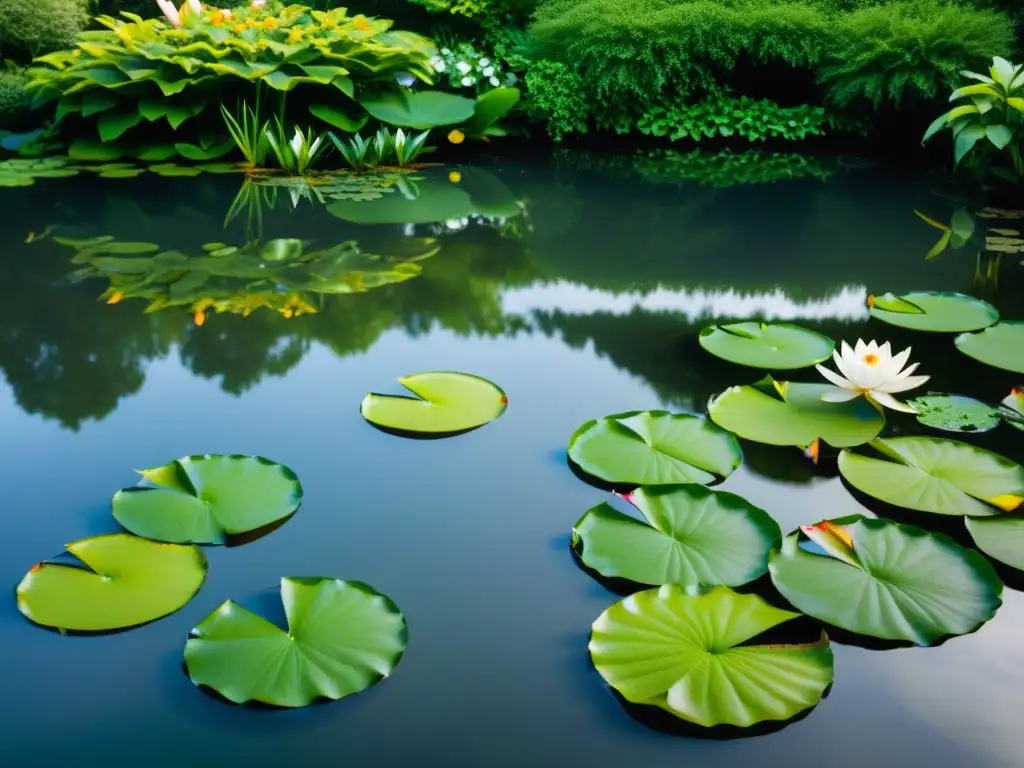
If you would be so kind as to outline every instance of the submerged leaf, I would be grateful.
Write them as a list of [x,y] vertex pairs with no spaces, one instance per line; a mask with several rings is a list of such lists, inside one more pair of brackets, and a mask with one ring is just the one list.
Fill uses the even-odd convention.
[[17,587],[18,610],[35,623],[63,630],[82,631],[109,631],[143,624],[177,611],[196,594],[205,579],[207,568],[206,558],[198,547],[160,544],[125,533],[116,533],[79,540],[66,547],[85,567],[45,562],[36,564]]
[[704,418],[686,414],[672,414],[666,411],[621,413],[585,423],[571,437],[568,448],[569,458],[585,472],[606,482],[650,486],[683,483],[708,483],[731,474],[742,462],[742,452],[735,437]]
[[327,578],[305,578],[287,577],[281,579],[281,596],[288,622],[287,632],[231,600],[225,601],[193,629],[185,646],[184,657],[188,674],[195,684],[209,686],[234,703],[253,701],[284,707],[303,707],[319,698],[336,699],[370,688],[393,671],[404,653],[409,632],[403,615],[391,600],[363,583]]
[[744,728],[765,721],[785,721],[816,705],[833,678],[833,656],[825,634],[815,643],[761,645],[749,643],[763,633],[800,615],[771,606],[756,595],[740,595],[725,587],[717,587],[704,594],[690,595],[674,584],[637,593],[611,606],[594,622],[589,648],[596,671],[630,703],[656,706],[682,719],[706,727],[727,724]]

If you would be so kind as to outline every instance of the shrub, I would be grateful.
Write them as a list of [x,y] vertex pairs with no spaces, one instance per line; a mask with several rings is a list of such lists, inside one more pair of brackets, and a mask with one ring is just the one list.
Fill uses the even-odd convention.
[[88,21],[87,6],[88,0],[0,0],[0,57],[27,59],[71,46]]
[[[259,84],[284,94],[306,91],[288,106],[304,106],[320,120],[345,131],[357,131],[370,117],[363,105],[400,97],[396,77],[410,74],[430,83],[429,62],[434,49],[431,41],[416,34],[391,30],[391,21],[347,16],[343,7],[324,13],[293,4],[277,12],[236,7],[228,19],[217,9],[206,10],[199,19],[187,14],[180,30],[161,20],[97,18],[106,30],[82,33],[77,49],[42,56],[29,72],[37,103],[57,99],[57,113],[95,124],[102,147],[95,140],[79,139],[71,145],[71,155],[81,159],[110,159],[128,153],[147,160],[160,158],[151,145],[153,138],[164,139],[158,149],[177,153],[197,161],[222,155],[232,148],[218,110],[221,102],[233,107],[239,97],[252,95]],[[130,145],[139,138],[150,142],[135,151]]]
[[588,128],[587,121],[588,111],[582,79],[564,63],[541,60],[532,64],[525,77],[528,95],[525,107],[528,115],[539,122],[545,123],[549,134],[557,141],[561,141],[565,135],[573,133],[586,133]]
[[0,69],[0,129],[14,130],[24,126],[29,112],[30,97],[25,90],[28,79],[23,73]]

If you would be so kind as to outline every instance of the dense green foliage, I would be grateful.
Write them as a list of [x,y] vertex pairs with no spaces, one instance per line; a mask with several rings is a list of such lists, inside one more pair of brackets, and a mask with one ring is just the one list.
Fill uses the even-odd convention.
[[0,0],[0,58],[27,60],[29,58],[72,46],[78,34],[88,23],[88,0]]
[[27,78],[24,74],[16,71],[7,71],[0,69],[0,129],[12,129],[19,128],[28,117],[29,105],[31,100],[25,89]]

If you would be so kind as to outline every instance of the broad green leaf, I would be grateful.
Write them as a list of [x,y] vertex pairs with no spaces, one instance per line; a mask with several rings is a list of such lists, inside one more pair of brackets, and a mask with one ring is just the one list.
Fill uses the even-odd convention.
[[106,143],[115,141],[131,128],[137,125],[142,121],[142,116],[135,110],[128,112],[103,112],[98,121],[98,131],[102,141]]
[[921,140],[922,145],[940,131],[948,127],[950,122],[948,113],[944,113],[934,120],[927,129]]
[[881,431],[885,422],[883,417],[863,396],[843,403],[829,403],[821,399],[822,394],[834,390],[830,385],[820,384],[777,382],[784,392],[784,399],[755,386],[734,386],[711,400],[708,407],[710,418],[721,427],[743,438],[772,445],[786,445],[806,448],[819,439],[834,447],[841,448],[850,447],[872,441]]
[[365,112],[356,117],[350,116],[346,110],[333,107],[323,104],[315,104],[308,107],[311,114],[331,126],[349,133],[356,133],[364,127],[369,118],[369,114]]
[[466,135],[472,137],[481,137],[499,120],[508,114],[521,98],[519,88],[505,87],[491,90],[477,97],[473,116],[460,127]]
[[800,326],[786,323],[768,324],[756,322],[743,322],[723,326],[714,325],[704,328],[700,333],[699,342],[706,351],[725,360],[742,365],[772,370],[806,368],[830,358],[836,343],[826,336]]
[[195,144],[179,142],[174,144],[174,148],[178,154],[187,159],[192,161],[199,162],[213,160],[221,157],[235,148],[234,142],[229,140],[205,149]]
[[154,173],[163,177],[195,177],[201,175],[202,171],[198,168],[190,166],[182,166],[171,163],[161,163],[149,166],[149,170]]
[[404,616],[390,599],[362,583],[328,578],[283,578],[281,582],[281,595],[288,624],[287,632],[228,599],[193,629],[185,645],[184,658],[188,674],[195,684],[208,686],[236,704],[253,701],[284,707],[305,707],[320,698],[337,699],[366,689],[393,673],[407,646],[408,631]]
[[175,147],[171,144],[165,144],[161,145],[152,145],[140,148],[132,152],[134,157],[144,162],[148,162],[161,163],[173,157],[177,154]]
[[1024,515],[1018,513],[1011,516],[974,518],[969,516],[966,520],[966,526],[978,548],[990,557],[1013,568],[1024,570]]
[[605,503],[588,511],[576,524],[573,531],[574,546],[585,565],[607,578],[620,578],[646,585],[677,584],[688,586],[738,586],[756,579],[767,571],[769,550],[780,545],[781,532],[777,524],[767,513],[734,494],[711,490],[694,484],[641,488],[626,497],[643,515],[646,522],[620,512]]
[[990,516],[1013,510],[1024,503],[1024,468],[999,455],[962,442],[942,438],[920,437],[899,437],[874,440],[870,445],[881,456],[875,457],[844,450],[839,459],[839,469],[845,480],[860,491],[893,505],[920,511],[948,515]]
[[490,381],[473,375],[454,372],[426,372],[403,377],[397,381],[417,397],[385,395],[374,393],[368,394],[362,401],[361,414],[369,422],[379,427],[402,432],[440,435],[460,433],[482,426],[499,417],[506,409],[508,400],[504,392]]
[[1003,124],[994,124],[986,126],[986,135],[990,142],[996,147],[1001,150],[1005,148],[1013,139],[1013,131],[1007,126]]
[[992,618],[1000,604],[1003,585],[990,563],[975,551],[965,549],[946,536],[890,521],[856,515],[830,521],[843,526],[851,537],[860,567],[828,555],[806,551],[800,544],[800,531],[785,537],[781,549],[772,553],[769,569],[775,587],[796,609],[827,623],[858,634],[927,646],[946,636],[970,633]]
[[687,414],[672,414],[666,411],[634,412],[613,415],[585,423],[569,438],[568,457],[586,473],[607,482],[646,486],[694,483],[705,484],[730,475],[742,462],[742,452],[735,437],[704,418]]
[[143,479],[138,486],[120,490],[114,496],[112,504],[113,517],[124,527],[135,534],[160,541],[223,544],[228,535],[237,535],[258,529],[288,517],[299,507],[303,492],[297,476],[288,468],[260,457],[229,455],[200,455],[186,457],[166,465],[141,471]]
[[[874,318],[892,325],[921,331],[942,332],[960,332],[978,330],[999,322],[999,313],[993,306],[981,300],[964,294],[944,292],[911,292],[898,297],[888,294],[874,298],[870,313]],[[886,302],[900,298],[920,308],[923,312],[915,313],[888,310]]]
[[[980,123],[973,123],[966,126],[956,134],[954,141],[954,155],[955,165],[958,165],[966,155],[974,146],[978,141],[986,135],[986,129],[984,125]],[[954,109],[950,114],[950,119],[953,119],[953,113],[958,111]],[[978,111],[977,107],[973,107],[973,111]]]
[[976,226],[974,217],[964,209],[959,208],[954,211],[951,220],[952,246],[956,249],[960,248],[969,241],[974,234]]
[[144,624],[174,612],[186,604],[198,591],[206,576],[207,565],[205,557],[198,547],[156,543],[123,532],[87,538],[67,545],[67,550],[82,562],[83,567],[58,563],[42,562],[33,567],[17,587],[18,610],[35,623],[63,630],[80,631],[108,631]]
[[945,431],[958,432],[986,432],[998,426],[1001,420],[998,412],[986,403],[965,396],[935,393],[931,393],[909,400],[908,404],[916,410],[917,419],[921,424]]
[[476,104],[474,100],[441,91],[414,91],[396,90],[374,96],[365,96],[358,101],[373,117],[388,125],[415,128],[421,130],[462,123],[474,115]]
[[607,683],[631,703],[657,706],[684,720],[706,727],[725,724],[746,727],[764,721],[785,721],[816,705],[833,678],[833,656],[825,634],[817,642],[793,645],[748,643],[767,631],[800,615],[773,607],[755,595],[738,594],[723,586],[692,596],[676,585],[666,585],[640,592],[612,605],[594,622],[589,647],[594,666]]
[[[120,104],[122,100],[113,92],[101,89],[91,89],[80,94],[80,110],[83,117],[90,117],[112,108]],[[66,106],[64,111],[70,111]],[[62,100],[62,108],[64,105],[64,100]]]
[[955,342],[957,348],[966,355],[990,366],[1017,373],[1024,373],[1024,322],[1009,322],[1005,321],[987,328],[979,333],[964,333],[956,337]]
[[100,143],[87,139],[76,139],[68,146],[68,156],[76,160],[98,162],[104,162],[117,159],[123,156],[124,152],[114,144]]

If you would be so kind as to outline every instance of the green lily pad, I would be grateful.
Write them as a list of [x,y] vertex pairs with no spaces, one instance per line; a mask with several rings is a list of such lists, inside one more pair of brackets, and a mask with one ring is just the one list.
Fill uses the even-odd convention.
[[17,587],[17,604],[21,613],[37,624],[62,630],[95,632],[122,629],[146,623],[177,611],[192,599],[206,579],[207,561],[199,547],[161,544],[124,533],[117,533],[83,539],[67,545],[66,549],[82,562],[82,567],[60,563],[42,562],[33,567]]
[[253,701],[284,707],[303,707],[319,698],[336,699],[365,690],[389,675],[399,663],[407,644],[408,632],[404,616],[390,599],[363,583],[327,578],[288,578],[281,578],[281,594],[288,625],[287,632],[229,599],[194,627],[185,645],[184,658],[188,673],[194,684],[208,686],[236,704]]
[[878,436],[885,424],[884,418],[863,396],[841,403],[829,403],[820,399],[823,393],[833,391],[834,387],[824,384],[777,382],[768,379],[755,385],[734,386],[711,400],[708,407],[710,418],[721,427],[743,438],[772,445],[807,447],[819,439],[834,447],[843,448],[863,444]]
[[507,407],[508,398],[498,386],[483,378],[469,374],[453,372],[426,372],[403,377],[397,381],[418,397],[398,396],[370,393],[362,401],[361,414],[368,421],[378,427],[404,433],[441,436],[465,432],[482,426],[498,418]]
[[202,170],[197,167],[191,166],[183,166],[171,163],[161,163],[148,166],[148,170],[163,177],[195,177],[202,174]]
[[876,457],[843,450],[839,459],[839,469],[846,481],[859,490],[884,502],[909,509],[946,515],[994,516],[1015,509],[1024,502],[1024,468],[999,455],[959,441],[928,437],[899,437],[874,440],[870,445],[880,455]]
[[833,657],[828,639],[823,633],[818,641],[804,644],[745,644],[767,631],[800,615],[773,607],[755,595],[738,594],[725,587],[717,587],[703,594],[689,594],[677,585],[668,585],[640,592],[610,606],[594,623],[589,647],[594,666],[605,681],[631,703],[657,706],[684,720],[706,727],[725,725],[745,727],[764,721],[785,721],[816,705],[833,679]]
[[817,364],[830,357],[835,347],[835,342],[828,337],[803,327],[791,324],[769,324],[754,322],[742,322],[729,325],[714,325],[704,328],[699,335],[699,342],[706,351],[727,361],[742,365],[773,370],[805,368]]
[[1018,373],[1024,373],[1024,322],[1003,322],[977,333],[964,333],[955,338],[955,344],[962,353],[983,363],[994,367]]
[[1012,516],[998,517],[967,517],[966,525],[977,547],[990,557],[1013,568],[1024,570],[1024,515],[1018,514]]
[[742,451],[735,437],[704,418],[686,414],[672,414],[666,411],[634,412],[613,415],[585,423],[571,437],[568,448],[569,458],[586,473],[606,482],[648,486],[687,483],[705,484],[730,475],[742,462]]
[[916,409],[918,421],[923,425],[946,431],[957,432],[986,432],[998,426],[1001,420],[999,413],[986,403],[965,396],[935,393],[930,393],[908,401],[908,405]]
[[781,532],[777,524],[766,512],[734,494],[711,490],[695,484],[639,489],[626,497],[644,516],[646,523],[620,512],[607,504],[602,504],[586,512],[573,529],[573,543],[584,564],[605,577],[620,578],[646,585],[679,584],[688,586],[715,585],[739,586],[755,579],[767,572],[769,551],[780,544]]
[[784,538],[782,548],[772,553],[769,569],[775,587],[795,608],[815,618],[851,632],[888,640],[906,641],[927,647],[943,637],[970,633],[992,618],[1001,603],[1002,583],[991,564],[978,553],[960,546],[948,537],[892,521],[855,515],[826,522],[841,529],[851,541],[855,562],[829,554],[813,553],[800,546],[800,530]]
[[979,330],[999,322],[999,313],[993,306],[979,299],[961,293],[933,292],[912,292],[898,296],[887,294],[872,298],[873,306],[869,309],[872,317],[890,324],[915,330],[937,332],[959,332]]
[[297,476],[287,467],[260,457],[232,455],[202,455],[186,457],[163,466],[141,471],[143,478],[138,486],[120,490],[114,495],[112,505],[113,516],[124,527],[135,534],[160,541],[223,544],[228,536],[253,531],[286,518],[298,509],[303,493]]
[[1010,395],[1005,398],[998,407],[998,411],[1001,417],[1006,423],[1015,428],[1020,430],[1024,430],[1024,388],[1013,389]]

